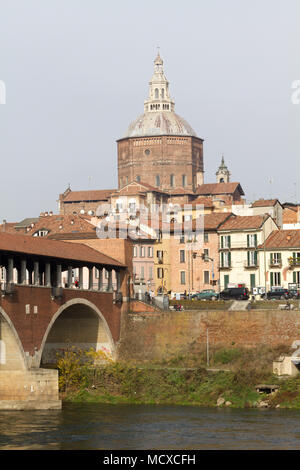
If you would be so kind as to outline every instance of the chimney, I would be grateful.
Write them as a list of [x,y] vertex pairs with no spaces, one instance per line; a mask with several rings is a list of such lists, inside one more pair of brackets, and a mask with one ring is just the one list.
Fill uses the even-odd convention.
[[2,231],[5,232],[6,230],[6,219],[3,219],[3,224]]

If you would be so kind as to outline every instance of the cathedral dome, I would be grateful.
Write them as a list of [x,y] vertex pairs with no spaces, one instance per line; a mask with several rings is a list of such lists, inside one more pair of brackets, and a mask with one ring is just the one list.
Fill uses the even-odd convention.
[[196,133],[188,123],[181,117],[177,114],[171,111],[157,111],[153,112],[147,112],[140,116],[130,124],[123,138],[148,136],[167,135],[194,136],[197,137]]
[[130,125],[123,137],[123,138],[148,136],[167,135],[192,136],[197,137],[196,133],[188,123],[184,119],[174,112],[175,102],[171,99],[169,91],[169,83],[165,76],[163,68],[163,61],[158,53],[154,63],[154,73],[149,83],[149,95],[148,99],[144,101],[144,114],[140,116],[134,121]]

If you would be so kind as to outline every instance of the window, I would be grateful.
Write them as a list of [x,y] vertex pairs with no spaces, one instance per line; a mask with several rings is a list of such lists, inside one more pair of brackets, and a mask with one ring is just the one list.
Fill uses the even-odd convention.
[[42,237],[46,236],[49,232],[48,230],[44,229],[38,231],[32,236],[37,237]]
[[281,253],[271,253],[270,256],[270,264],[275,266],[277,265],[281,265]]
[[300,284],[300,271],[294,271],[293,274],[293,283]]
[[157,268],[157,277],[160,279],[162,279],[164,276],[163,268]]
[[160,176],[158,175],[156,175],[155,180],[156,187],[159,187],[160,185]]
[[229,235],[224,235],[226,236],[221,236],[221,248],[230,248],[231,246],[231,236]]
[[137,257],[137,246],[134,246],[133,249],[133,257]]
[[185,187],[186,185],[186,175],[182,175],[182,186]]
[[159,91],[156,87],[155,92],[155,99],[158,99],[159,97]]
[[184,235],[181,235],[180,238],[180,243],[183,244],[185,243],[185,239]]
[[256,283],[255,274],[250,274],[250,285],[251,289],[255,287],[256,285]]
[[204,257],[205,261],[207,261],[209,257],[209,249],[204,249]]
[[186,282],[186,273],[185,271],[181,271],[180,274],[180,282],[183,286]]
[[250,266],[257,266],[257,252],[255,251],[248,251],[247,254],[247,265]]
[[184,263],[185,261],[185,250],[180,250],[180,263]]
[[281,286],[281,273],[279,272],[271,272],[270,275],[270,279],[271,287],[276,286]]
[[229,275],[224,275],[224,289],[227,289],[229,282]]
[[149,268],[149,279],[153,279],[153,270],[151,265]]
[[140,257],[145,257],[145,247],[144,246],[140,246]]
[[173,187],[174,187],[175,183],[175,178],[174,174],[171,174],[170,177],[170,186]]
[[204,232],[204,243],[208,243],[209,241],[209,236],[207,232]]
[[153,247],[148,247],[148,256],[149,258],[153,258]]
[[257,234],[248,234],[247,237],[247,246],[250,247],[254,247],[254,249],[257,245]]
[[141,180],[140,175],[137,175],[136,178],[136,182],[140,182]]
[[210,280],[209,271],[204,271],[204,284],[209,284],[210,282]]
[[161,89],[161,98],[164,99],[164,89]]
[[227,268],[231,267],[231,253],[229,252],[221,252],[221,267],[223,268]]
[[144,279],[144,266],[141,266],[141,270],[140,277],[142,279]]
[[136,211],[136,202],[129,202],[129,210],[131,213],[135,213]]
[[122,210],[122,202],[121,201],[117,201],[116,204],[116,211],[118,212]]

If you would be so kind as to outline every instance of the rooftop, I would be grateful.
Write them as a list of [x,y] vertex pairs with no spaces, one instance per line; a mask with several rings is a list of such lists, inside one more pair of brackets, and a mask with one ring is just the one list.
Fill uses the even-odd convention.
[[[266,248],[274,249],[277,248],[289,248],[291,249],[300,248],[300,230],[277,230],[272,232],[266,240],[265,245]],[[265,246],[262,244],[257,248],[262,248]]]
[[86,245],[78,243],[75,244],[68,242],[49,240],[43,237],[30,237],[26,235],[19,235],[4,233],[0,233],[0,251],[21,254],[41,256],[49,258],[68,260],[77,262],[88,263],[94,265],[98,264],[103,265],[119,267],[126,267],[116,260]]

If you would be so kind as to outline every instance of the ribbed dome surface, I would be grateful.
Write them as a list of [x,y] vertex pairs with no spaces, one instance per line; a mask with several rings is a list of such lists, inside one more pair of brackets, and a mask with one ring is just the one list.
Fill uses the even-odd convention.
[[140,116],[134,121],[130,125],[123,138],[164,135],[168,135],[197,136],[195,132],[192,128],[182,117],[171,111],[159,111],[157,112],[148,112]]

